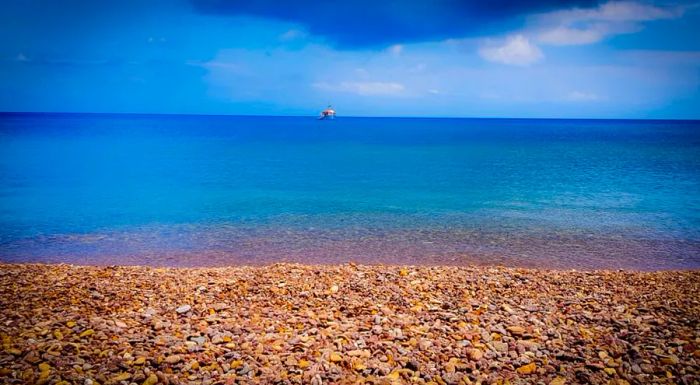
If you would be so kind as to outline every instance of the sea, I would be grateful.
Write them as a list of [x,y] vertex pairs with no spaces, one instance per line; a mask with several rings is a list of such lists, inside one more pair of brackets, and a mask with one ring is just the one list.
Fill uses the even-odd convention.
[[105,265],[197,266],[257,265],[284,262],[320,264],[347,263],[429,265],[478,265],[590,270],[599,269],[656,270],[700,268],[700,121],[623,120],[388,118],[341,117],[323,122],[311,117],[4,113],[0,115],[0,261],[8,263],[30,262]]

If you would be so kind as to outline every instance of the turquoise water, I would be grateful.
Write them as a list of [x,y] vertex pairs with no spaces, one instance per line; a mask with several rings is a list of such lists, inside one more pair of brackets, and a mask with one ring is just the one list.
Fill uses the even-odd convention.
[[664,269],[700,267],[700,122],[670,121],[341,118],[330,122],[301,117],[0,114],[0,260],[114,264],[142,264],[183,266],[269,263],[274,261],[457,264],[479,263],[562,268],[603,268]]

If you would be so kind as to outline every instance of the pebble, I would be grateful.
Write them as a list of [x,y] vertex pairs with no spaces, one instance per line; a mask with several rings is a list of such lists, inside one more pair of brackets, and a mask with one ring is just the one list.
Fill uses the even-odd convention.
[[154,385],[158,383],[158,378],[156,374],[151,373],[142,384],[143,385]]
[[509,348],[507,343],[495,341],[491,344],[494,346],[495,350],[499,352],[504,353],[508,352],[508,350]]
[[118,320],[115,320],[115,326],[123,329],[128,327],[128,325],[122,321]]
[[330,361],[333,362],[338,362],[342,361],[342,357],[339,353],[335,352],[334,352],[330,354]]
[[565,385],[566,383],[566,378],[558,376],[559,377],[555,377],[551,382],[550,380],[549,385]]
[[191,310],[191,306],[186,304],[186,305],[179,306],[176,310],[177,313],[179,314],[183,314],[188,312]]
[[175,364],[180,362],[181,360],[182,362],[182,358],[181,356],[176,354],[177,355],[173,355],[167,356],[164,361],[170,364]]
[[481,360],[484,354],[482,351],[476,348],[472,348],[468,349],[467,354],[470,359],[474,361],[478,361]]
[[517,372],[521,374],[530,374],[534,373],[537,367],[535,363],[533,362],[528,364],[527,364],[520,367],[516,369]]
[[0,266],[0,303],[6,305],[0,313],[0,383],[94,384],[182,384],[284,383],[299,384],[370,383],[500,384],[532,383],[558,385],[569,383],[619,384],[640,383],[699,383],[700,304],[695,298],[700,289],[700,271],[648,272],[585,272],[473,267],[326,265],[273,264],[269,266],[184,269],[139,267],[102,267],[24,264]]

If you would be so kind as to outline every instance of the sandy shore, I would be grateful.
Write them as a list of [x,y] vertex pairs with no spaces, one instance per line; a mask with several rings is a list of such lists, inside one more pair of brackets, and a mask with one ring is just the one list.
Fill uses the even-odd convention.
[[409,267],[352,265],[312,266],[281,264],[262,267],[163,269],[140,267],[82,267],[63,265],[0,265],[0,330],[3,345],[0,354],[0,383],[72,384],[241,383],[415,383],[454,384],[676,383],[697,384],[700,380],[700,271],[641,273],[619,272],[572,272],[481,267]]

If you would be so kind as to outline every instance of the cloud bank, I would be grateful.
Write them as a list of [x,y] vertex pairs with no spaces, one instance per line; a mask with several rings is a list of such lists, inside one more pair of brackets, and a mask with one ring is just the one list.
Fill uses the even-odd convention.
[[423,0],[402,1],[398,0],[375,1],[371,0],[359,0],[355,1],[339,0],[314,1],[308,0],[288,1],[266,0],[251,1],[241,0],[191,0],[195,10],[201,13],[219,15],[250,16],[275,19],[300,24],[312,34],[326,38],[331,43],[342,48],[384,47],[392,44],[439,40],[452,37],[463,37],[484,32],[517,16],[566,8],[576,7],[584,9],[598,5],[594,0],[505,0],[481,1]]
[[625,1],[611,1],[589,9],[576,8],[559,10],[537,15],[532,18],[537,41],[545,44],[556,45],[579,45],[596,43],[609,36],[626,33],[630,33],[642,30],[644,22],[679,18],[684,14],[686,7],[681,5],[667,6],[658,6],[639,2]]
[[525,66],[532,64],[542,59],[543,55],[540,49],[535,45],[530,42],[528,38],[520,34],[508,37],[505,41],[499,44],[491,44],[480,48],[479,52],[480,56],[489,61],[510,65]]

